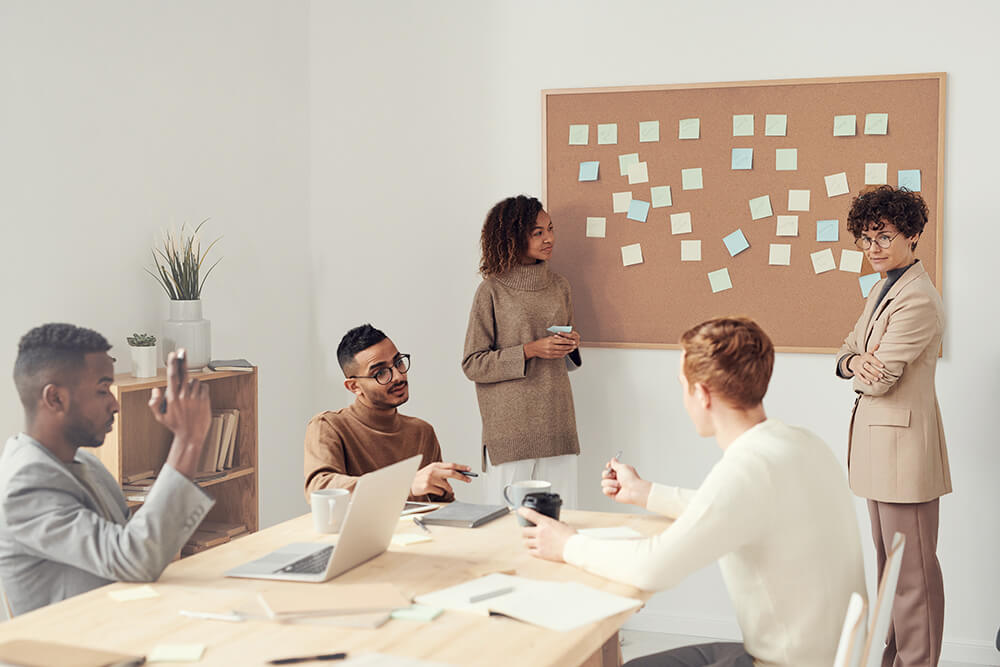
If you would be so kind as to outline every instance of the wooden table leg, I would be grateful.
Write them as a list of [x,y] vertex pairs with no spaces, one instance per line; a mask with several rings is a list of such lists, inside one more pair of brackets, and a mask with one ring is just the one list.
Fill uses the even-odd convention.
[[580,667],[620,667],[623,661],[620,643],[619,634],[617,631],[611,635],[607,641],[584,662]]

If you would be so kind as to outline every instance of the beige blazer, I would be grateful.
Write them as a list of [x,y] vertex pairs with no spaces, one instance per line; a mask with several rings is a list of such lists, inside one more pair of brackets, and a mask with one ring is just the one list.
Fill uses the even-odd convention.
[[850,353],[860,354],[878,348],[873,354],[885,364],[882,379],[871,386],[854,377],[852,386],[859,395],[852,414],[848,446],[849,485],[858,496],[885,502],[927,502],[952,491],[950,473],[942,422],[935,389],[935,369],[945,324],[941,299],[920,261],[916,262],[893,285],[873,315],[872,311],[885,280],[872,287],[863,312],[838,353],[837,360]]

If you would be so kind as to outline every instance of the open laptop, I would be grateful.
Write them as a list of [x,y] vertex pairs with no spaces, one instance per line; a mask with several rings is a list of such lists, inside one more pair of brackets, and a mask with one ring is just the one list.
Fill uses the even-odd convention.
[[336,544],[316,543],[291,543],[262,557],[225,572],[227,577],[254,578],[310,582],[324,582],[381,554],[387,549],[398,523],[401,510],[409,494],[409,490],[421,458],[420,454],[360,477],[356,486]]

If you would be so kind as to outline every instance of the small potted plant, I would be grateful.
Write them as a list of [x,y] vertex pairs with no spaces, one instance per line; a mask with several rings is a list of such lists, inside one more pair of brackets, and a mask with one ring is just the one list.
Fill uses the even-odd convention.
[[157,373],[157,359],[156,346],[157,340],[154,335],[142,333],[136,333],[126,338],[130,348],[133,364],[133,376],[139,378],[154,377]]

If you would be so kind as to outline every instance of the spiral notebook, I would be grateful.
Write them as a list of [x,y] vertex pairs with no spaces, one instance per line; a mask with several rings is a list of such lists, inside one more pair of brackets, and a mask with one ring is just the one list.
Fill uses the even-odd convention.
[[467,503],[456,501],[446,505],[435,511],[425,514],[421,517],[424,524],[434,525],[474,528],[507,514],[509,510],[506,505],[491,505]]

